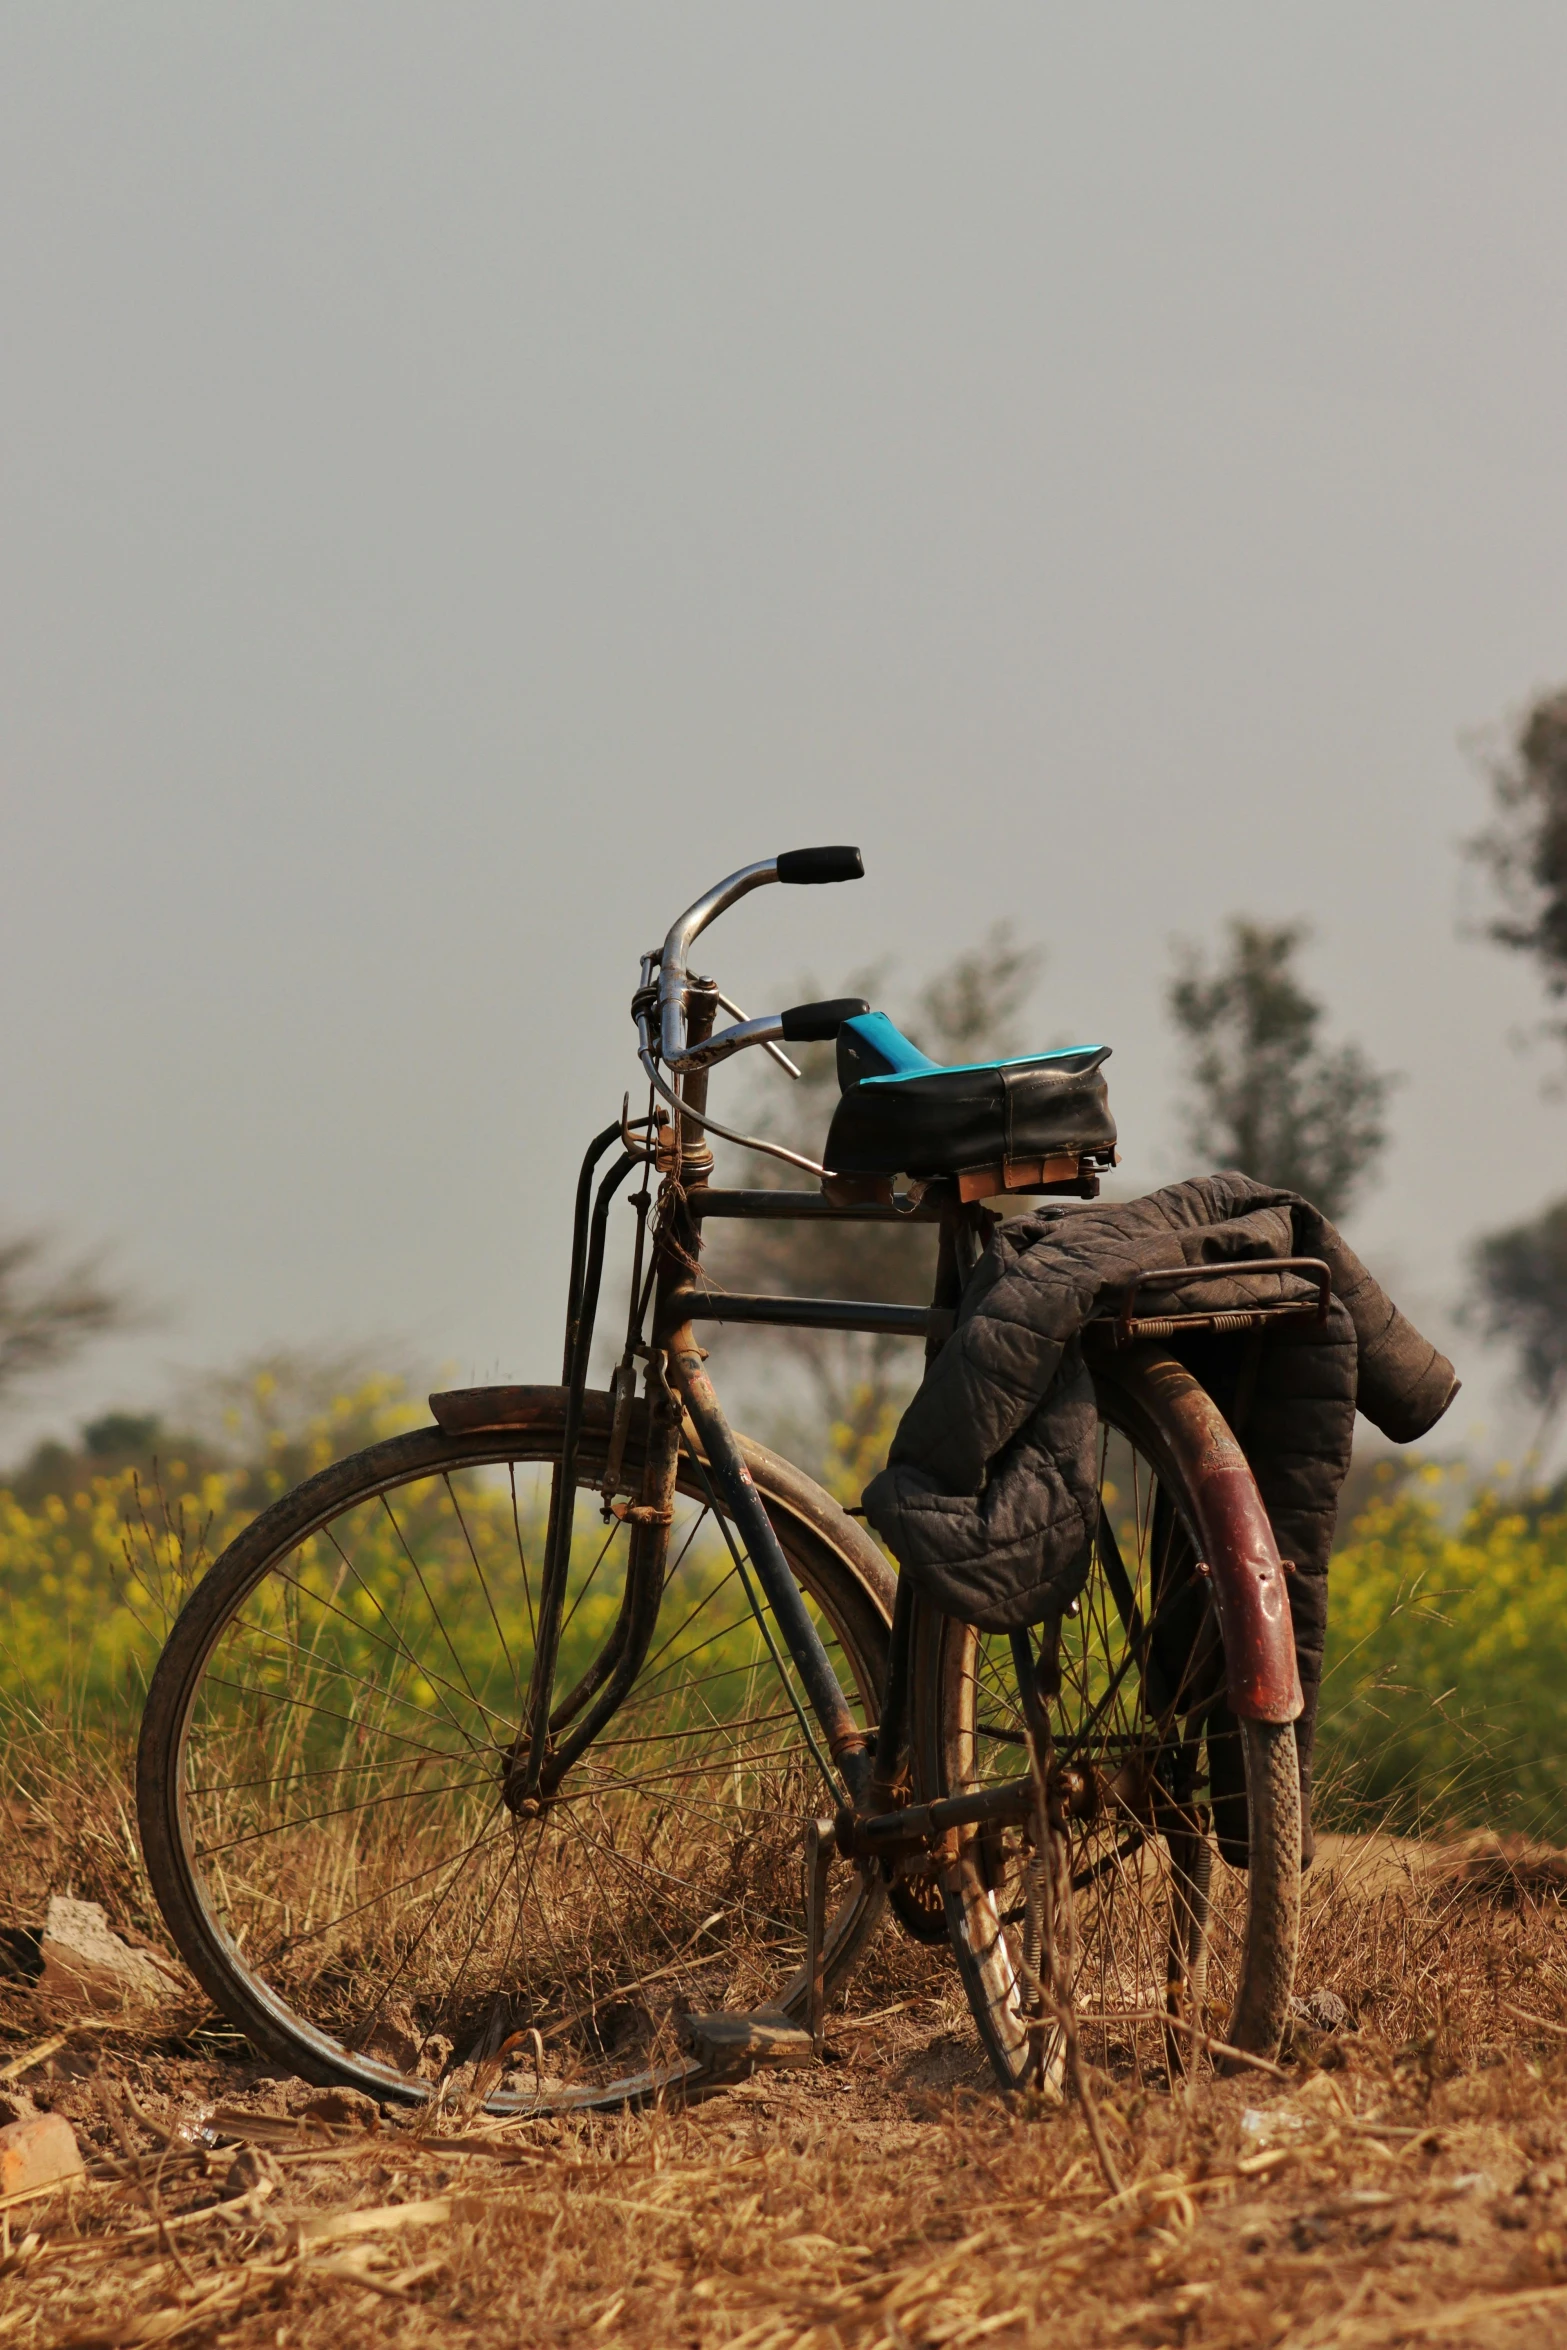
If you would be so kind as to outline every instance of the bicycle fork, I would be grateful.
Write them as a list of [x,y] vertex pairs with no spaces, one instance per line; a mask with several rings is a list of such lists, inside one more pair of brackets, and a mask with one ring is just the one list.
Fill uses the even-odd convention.
[[646,1659],[656,1627],[662,1595],[681,1444],[678,1403],[651,1394],[647,1451],[638,1499],[623,1510],[632,1532],[626,1578],[619,1614],[607,1641],[571,1690],[552,1703],[555,1666],[564,1610],[577,1495],[574,1465],[558,1464],[546,1548],[547,1571],[540,1599],[533,1668],[522,1724],[510,1750],[502,1790],[504,1803],[520,1819],[537,1815],[554,1795],[565,1776],[624,1701]]

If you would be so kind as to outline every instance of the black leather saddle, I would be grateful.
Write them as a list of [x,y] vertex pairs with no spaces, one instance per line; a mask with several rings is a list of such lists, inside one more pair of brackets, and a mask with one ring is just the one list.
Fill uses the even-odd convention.
[[1095,1169],[1115,1164],[1116,1131],[1102,1067],[1112,1048],[1096,1046],[955,1066],[937,1065],[907,1040],[885,1014],[869,1011],[845,1020],[836,1035],[841,1093],[826,1141],[825,1162],[836,1178],[958,1177],[965,1198],[1011,1189],[1096,1191]]

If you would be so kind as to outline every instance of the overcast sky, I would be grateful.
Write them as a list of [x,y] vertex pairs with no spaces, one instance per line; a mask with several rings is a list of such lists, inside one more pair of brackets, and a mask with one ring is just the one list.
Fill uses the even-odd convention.
[[[1211,938],[1232,910],[1314,921],[1309,973],[1344,1032],[1404,1075],[1386,1176],[1351,1235],[1440,1336],[1469,1238],[1567,1188],[1567,1107],[1540,1098],[1548,1061],[1507,1042],[1539,1009],[1527,972],[1460,936],[1460,841],[1484,812],[1466,741],[1567,676],[1567,14],[1557,5],[808,6],[92,5],[12,0],[0,16],[0,386],[5,1218],[114,1248],[119,1271],[166,1312],[9,1421],[5,1441],[268,1345],[368,1340],[467,1376],[555,1376],[573,1165],[630,1080],[635,959],[698,890],[740,862],[817,839],[861,841],[869,878],[854,890],[764,893],[731,915],[704,958],[747,1007],[890,953],[914,979],[1005,915],[1048,948],[1037,1035],[1107,1040],[1127,1173],[1147,1185],[1182,1172],[1162,1000],[1172,933]],[[1466,1342],[1468,1430],[1500,1427],[1497,1386]]]

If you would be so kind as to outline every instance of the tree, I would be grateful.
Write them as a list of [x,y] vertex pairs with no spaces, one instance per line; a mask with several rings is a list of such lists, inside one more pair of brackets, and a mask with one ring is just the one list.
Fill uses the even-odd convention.
[[[935,1230],[927,1225],[735,1223],[709,1225],[707,1259],[710,1274],[729,1289],[929,1303],[934,1281]],[[801,1331],[743,1333],[737,1328],[725,1333],[725,1349],[741,1349],[752,1367],[786,1352],[804,1371],[819,1425],[811,1435],[826,1455],[826,1476],[835,1489],[853,1500],[883,1456],[899,1409],[921,1374],[919,1351],[906,1339]],[[1020,1050],[1017,1020],[1043,962],[1042,950],[1019,943],[1004,923],[920,987],[904,1026],[912,1040],[939,1062],[964,1062]],[[835,1049],[819,1045],[792,1048],[805,1072],[796,1084],[759,1069],[738,1124],[819,1158],[838,1094]],[[747,1183],[792,1185],[802,1179],[775,1161],[749,1161]],[[876,1000],[888,977],[884,964],[851,976],[842,991]],[[812,1441],[787,1425],[787,1411],[775,1404],[767,1416],[780,1440]],[[812,1000],[826,992],[807,979],[792,1000]]]
[[[1494,941],[1535,958],[1549,999],[1567,999],[1567,688],[1542,697],[1526,714],[1516,729],[1510,754],[1491,761],[1488,768],[1494,803],[1494,822],[1467,844],[1467,853],[1489,875],[1499,903],[1483,930]],[[1567,1038],[1567,1020],[1551,1023],[1557,1034]]]
[[1386,1104],[1396,1078],[1378,1071],[1356,1043],[1329,1046],[1317,1041],[1324,1008],[1303,989],[1294,960],[1310,931],[1301,921],[1273,927],[1237,917],[1229,921],[1227,956],[1213,970],[1191,944],[1177,945],[1177,973],[1169,988],[1168,1008],[1186,1046],[1191,1086],[1184,1117],[1187,1142],[1211,1166],[1237,1168],[1260,1181],[1300,1192],[1333,1218],[1342,1217],[1374,1172],[1386,1144]]
[[[1483,930],[1495,942],[1534,959],[1549,1003],[1567,1000],[1567,688],[1540,697],[1519,722],[1508,754],[1492,760],[1488,770],[1493,799],[1493,823],[1467,844],[1467,854],[1487,873],[1495,893],[1495,910]],[[1534,1219],[1482,1239],[1472,1251],[1470,1311],[1476,1323],[1514,1352],[1519,1385],[1542,1409],[1547,1426],[1567,1400],[1567,1199],[1557,1199]],[[1547,1022],[1547,1031],[1567,1041],[1567,1017]]]
[[400,1372],[377,1372],[363,1350],[282,1350],[245,1360],[229,1372],[192,1374],[172,1398],[169,1413],[106,1410],[81,1426],[74,1442],[46,1438],[3,1476],[3,1485],[27,1508],[35,1509],[52,1495],[69,1501],[102,1479],[138,1475],[150,1517],[201,1491],[207,1477],[222,1478],[229,1503],[253,1513],[333,1460],[363,1448],[423,1416],[406,1395],[419,1381]]
[[132,1317],[126,1299],[103,1283],[99,1259],[88,1258],[55,1271],[49,1267],[47,1242],[38,1234],[23,1234],[0,1240],[0,1400],[7,1397],[22,1384],[59,1367],[95,1338],[127,1325]]
[[1474,1318],[1489,1336],[1505,1342],[1515,1353],[1520,1386],[1549,1422],[1567,1399],[1567,1198],[1555,1202],[1536,1218],[1480,1239],[1473,1249]]

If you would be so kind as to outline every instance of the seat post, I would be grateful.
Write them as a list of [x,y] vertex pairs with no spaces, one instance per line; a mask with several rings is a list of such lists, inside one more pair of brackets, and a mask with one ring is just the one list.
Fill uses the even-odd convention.
[[[954,1184],[942,1203],[932,1306],[939,1310],[955,1314],[992,1218],[978,1203],[963,1203]],[[926,1339],[926,1368],[930,1367],[945,1341],[947,1330],[938,1324]]]

